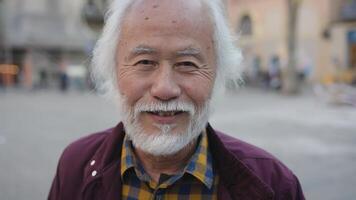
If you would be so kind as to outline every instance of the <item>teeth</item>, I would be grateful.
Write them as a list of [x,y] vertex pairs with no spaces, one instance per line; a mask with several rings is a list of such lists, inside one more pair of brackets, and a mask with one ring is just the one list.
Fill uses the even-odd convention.
[[171,116],[175,115],[175,112],[171,111],[169,112],[165,112],[159,111],[161,112],[157,112],[158,115],[162,117],[165,116]]

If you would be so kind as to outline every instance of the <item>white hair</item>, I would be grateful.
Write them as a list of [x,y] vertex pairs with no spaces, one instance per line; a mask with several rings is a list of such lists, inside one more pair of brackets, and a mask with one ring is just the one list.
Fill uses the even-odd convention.
[[[105,25],[102,34],[95,47],[93,54],[93,60],[91,70],[91,75],[98,91],[102,94],[110,99],[115,99],[118,97],[119,91],[117,84],[116,62],[117,48],[121,30],[121,24],[126,12],[135,0],[113,0],[113,1],[106,16]],[[214,33],[213,37],[215,48],[217,71],[213,92],[213,96],[217,92],[223,91],[227,82],[232,81],[236,86],[241,79],[239,66],[242,59],[241,51],[234,44],[234,40],[229,28],[228,25],[224,10],[224,6],[221,0],[200,0],[205,3],[210,12],[210,17],[212,21]]]

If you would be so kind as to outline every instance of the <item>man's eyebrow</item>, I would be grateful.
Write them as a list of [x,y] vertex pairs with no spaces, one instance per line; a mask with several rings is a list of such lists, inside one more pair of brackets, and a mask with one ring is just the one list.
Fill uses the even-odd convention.
[[129,57],[131,58],[139,55],[146,54],[154,54],[158,52],[153,48],[143,45],[140,45],[136,47],[131,50],[130,55]]
[[203,56],[202,58],[201,51],[199,49],[191,47],[187,47],[187,48],[180,50],[177,51],[176,54],[177,57],[187,56],[191,56],[195,57],[199,60],[204,61]]

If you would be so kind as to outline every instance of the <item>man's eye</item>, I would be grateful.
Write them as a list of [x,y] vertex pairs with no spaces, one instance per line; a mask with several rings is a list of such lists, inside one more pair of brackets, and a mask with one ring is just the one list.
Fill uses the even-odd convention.
[[150,60],[142,60],[138,61],[135,65],[155,65],[155,62]]
[[137,62],[133,65],[136,66],[138,70],[147,71],[149,71],[153,69],[157,66],[157,63],[155,61],[151,60],[141,60]]
[[180,70],[186,71],[190,71],[198,69],[198,65],[193,62],[187,61],[183,61],[185,62],[180,62],[176,64],[176,68]]
[[195,63],[187,61],[183,62],[181,62],[180,65],[186,66],[197,67],[197,65]]

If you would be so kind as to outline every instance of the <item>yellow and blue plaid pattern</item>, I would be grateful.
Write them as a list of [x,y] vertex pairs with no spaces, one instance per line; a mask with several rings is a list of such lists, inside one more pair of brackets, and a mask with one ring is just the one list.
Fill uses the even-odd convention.
[[122,149],[121,162],[121,176],[123,181],[122,192],[122,198],[128,200],[155,199],[183,200],[184,199],[202,199],[206,200],[217,199],[217,187],[218,179],[217,175],[213,173],[212,162],[212,157],[208,148],[208,140],[205,131],[200,137],[194,154],[182,172],[172,176],[161,174],[159,183],[154,182],[145,171],[141,164],[136,160],[132,151],[132,145],[130,140],[126,137],[125,137]]

